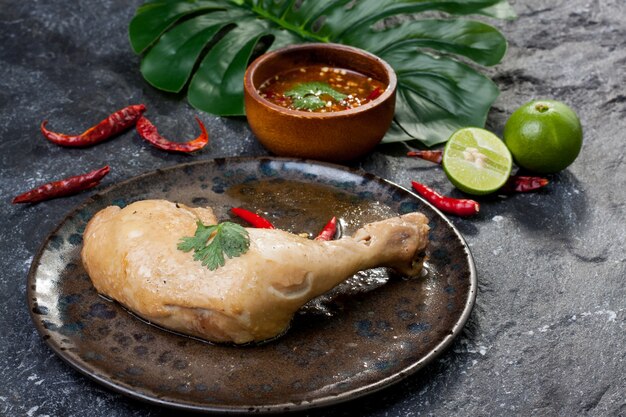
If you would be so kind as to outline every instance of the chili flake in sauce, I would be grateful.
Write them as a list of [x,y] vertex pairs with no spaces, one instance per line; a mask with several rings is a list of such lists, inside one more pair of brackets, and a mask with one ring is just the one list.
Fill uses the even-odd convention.
[[264,82],[258,90],[262,97],[277,105],[293,110],[297,110],[313,112],[331,112],[345,110],[361,106],[375,99],[384,92],[386,86],[381,82],[354,71],[350,70],[319,65],[312,65],[290,70],[280,73]]

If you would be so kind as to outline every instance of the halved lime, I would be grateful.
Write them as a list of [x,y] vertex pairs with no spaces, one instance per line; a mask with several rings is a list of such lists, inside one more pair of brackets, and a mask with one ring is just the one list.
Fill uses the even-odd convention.
[[453,133],[447,143],[443,153],[442,165],[449,180],[460,190],[470,194],[481,195],[492,193],[502,187],[510,176],[512,165],[512,155],[502,140],[492,133],[484,129],[478,128],[464,128]]

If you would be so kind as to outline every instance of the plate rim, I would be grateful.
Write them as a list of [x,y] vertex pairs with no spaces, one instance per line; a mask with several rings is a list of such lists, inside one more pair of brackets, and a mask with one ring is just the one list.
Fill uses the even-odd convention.
[[[468,245],[463,236],[447,216],[415,192],[394,182],[361,169],[337,164],[308,159],[266,156],[252,156],[248,157],[223,157],[186,162],[152,170],[114,183],[90,196],[82,202],[70,209],[41,242],[34,256],[27,274],[27,289],[26,294],[29,313],[37,331],[48,347],[67,364],[89,379],[113,391],[143,402],[176,410],[207,414],[216,413],[237,414],[294,412],[325,407],[353,400],[374,393],[397,383],[416,373],[432,362],[448,349],[466,324],[472,312],[477,294],[477,273],[474,260]],[[103,195],[132,182],[168,171],[183,169],[189,166],[212,164],[263,162],[284,162],[322,166],[357,175],[383,183],[388,186],[399,188],[429,207],[448,225],[462,244],[469,269],[469,278],[468,295],[461,314],[449,333],[421,359],[391,375],[366,385],[335,395],[329,395],[298,403],[287,403],[267,405],[232,406],[212,405],[201,406],[158,398],[126,387],[111,379],[101,376],[89,369],[80,361],[76,361],[48,335],[49,331],[43,327],[35,312],[34,297],[34,278],[48,242],[68,220],[90,204],[96,201]]]

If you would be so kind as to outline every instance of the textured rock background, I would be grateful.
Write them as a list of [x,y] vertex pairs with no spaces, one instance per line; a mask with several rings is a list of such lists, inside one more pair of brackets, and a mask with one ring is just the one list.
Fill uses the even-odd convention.
[[[586,132],[582,155],[567,171],[555,176],[549,188],[541,193],[485,200],[480,216],[471,220],[452,219],[466,237],[476,260],[480,285],[476,307],[462,335],[440,359],[421,372],[392,387],[354,402],[303,414],[315,416],[446,416],[626,416],[626,169],[624,164],[626,115],[626,6],[625,0],[512,1],[520,17],[512,22],[496,22],[511,43],[504,63],[488,71],[503,91],[488,119],[488,128],[500,133],[506,118],[516,107],[535,97],[563,99],[579,112]],[[22,1],[0,0],[0,187],[2,227],[0,231],[0,416],[165,416],[169,411],[131,400],[100,387],[66,365],[47,348],[32,326],[25,301],[27,269],[42,240],[72,207],[86,199],[86,194],[29,207],[13,206],[8,202],[14,195],[42,182],[87,171],[108,162],[114,168],[103,186],[157,168],[191,160],[187,156],[170,155],[153,150],[132,133],[99,146],[83,150],[61,149],[41,139],[37,127],[43,119],[52,119],[51,128],[69,132],[128,103],[145,102],[174,137],[193,137],[196,127],[189,122],[196,112],[177,96],[160,93],[143,82],[127,40],[126,27],[138,2]],[[406,186],[411,178],[419,178],[444,191],[456,193],[439,170],[425,162],[405,159],[403,145],[385,145],[357,164],[364,169]],[[210,148],[194,158],[267,154],[249,132],[244,120],[203,116],[213,139]]]

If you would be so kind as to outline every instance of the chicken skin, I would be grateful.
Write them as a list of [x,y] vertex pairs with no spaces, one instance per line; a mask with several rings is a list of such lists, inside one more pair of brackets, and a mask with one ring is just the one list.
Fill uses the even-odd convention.
[[92,218],[85,229],[82,256],[83,263],[97,291],[117,301],[148,321],[179,332],[215,342],[233,342],[238,344],[274,338],[284,332],[298,309],[308,301],[328,291],[360,270],[382,266],[390,267],[405,275],[416,276],[421,268],[420,256],[428,242],[427,218],[419,213],[411,213],[365,225],[352,236],[332,241],[315,241],[282,230],[248,228],[250,243],[248,251],[239,257],[227,259],[224,266],[211,271],[193,258],[193,254],[176,249],[181,237],[194,235],[199,219],[206,225],[215,224],[217,220],[210,208],[193,208],[163,200],[144,200],[129,205],[122,209],[114,205],[103,209]]

